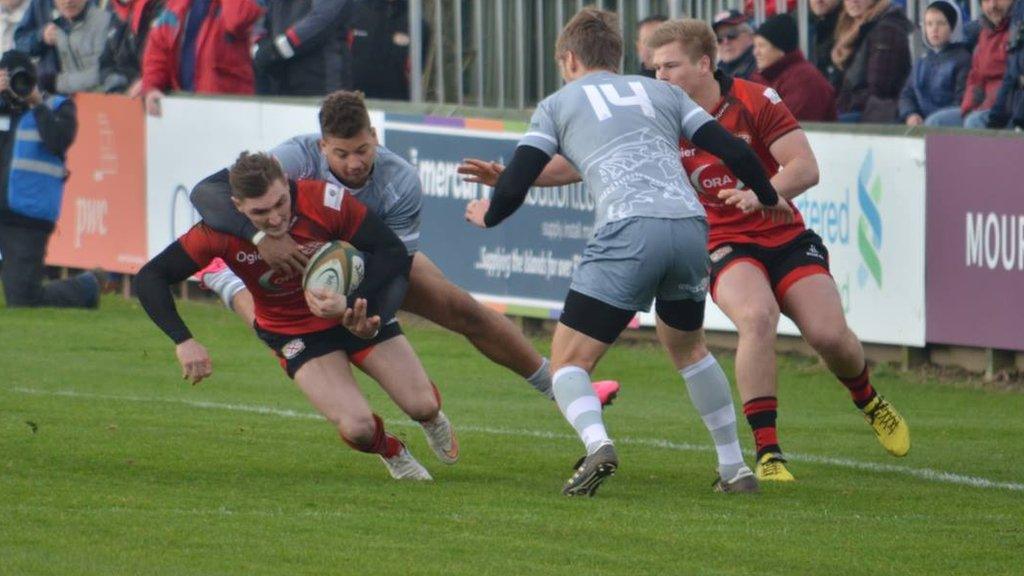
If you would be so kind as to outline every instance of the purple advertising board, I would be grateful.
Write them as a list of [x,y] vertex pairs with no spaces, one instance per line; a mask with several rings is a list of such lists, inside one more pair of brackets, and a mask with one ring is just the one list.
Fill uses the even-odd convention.
[[926,329],[928,342],[1024,351],[1024,139],[951,135],[929,135],[926,140],[927,176]]

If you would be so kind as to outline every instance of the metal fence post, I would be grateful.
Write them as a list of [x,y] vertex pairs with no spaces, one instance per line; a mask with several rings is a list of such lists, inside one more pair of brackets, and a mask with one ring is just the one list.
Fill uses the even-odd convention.
[[411,45],[410,50],[410,94],[412,102],[423,102],[422,69],[422,0],[410,0],[409,7],[409,33]]

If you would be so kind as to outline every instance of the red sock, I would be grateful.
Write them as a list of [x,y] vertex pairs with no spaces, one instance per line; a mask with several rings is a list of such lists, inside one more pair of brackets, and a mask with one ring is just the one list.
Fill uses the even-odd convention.
[[386,458],[390,458],[400,453],[403,447],[402,442],[385,431],[384,425],[382,420],[378,415],[373,414],[376,427],[373,437],[370,442],[364,445],[356,443],[342,436],[342,440],[348,445],[354,449],[363,452],[378,454]]
[[778,443],[776,426],[777,412],[777,399],[773,396],[766,396],[750,400],[743,405],[743,411],[753,432],[757,451],[757,458],[760,459],[763,454],[771,452],[782,453]]
[[870,403],[877,395],[870,382],[869,370],[866,364],[863,370],[858,376],[851,378],[838,378],[843,385],[849,390],[852,399],[857,407],[862,409]]

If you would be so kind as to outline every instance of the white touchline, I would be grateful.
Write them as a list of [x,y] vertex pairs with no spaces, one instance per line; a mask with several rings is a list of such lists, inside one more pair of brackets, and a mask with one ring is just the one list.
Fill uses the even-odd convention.
[[[1024,491],[1024,484],[999,481],[925,468],[915,468],[906,466],[874,463],[842,458],[787,452],[786,456],[790,460],[877,472],[901,474],[933,482],[963,485],[979,488]],[[99,399],[132,402],[179,404],[198,408],[250,413],[297,419],[322,420],[321,416],[312,412],[276,408],[267,406],[231,404],[173,398],[126,396],[98,394],[70,390],[52,391],[18,387],[7,389],[12,392],[26,394]],[[459,425],[456,429],[460,432],[473,432],[493,435],[575,440],[576,436],[569,434],[527,429],[512,429]],[[614,441],[619,444],[635,445],[681,451],[693,451],[712,452],[714,447],[652,438],[639,438],[621,437]],[[389,422],[389,425],[415,427],[419,425],[412,422]]]

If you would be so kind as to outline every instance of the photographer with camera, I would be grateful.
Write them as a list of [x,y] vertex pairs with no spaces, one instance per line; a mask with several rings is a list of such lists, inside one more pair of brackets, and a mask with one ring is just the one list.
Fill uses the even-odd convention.
[[30,57],[21,51],[9,50],[0,57],[0,253],[4,259],[0,274],[7,306],[14,307],[48,306],[94,308],[98,306],[101,283],[107,279],[102,271],[87,272],[70,279],[43,284],[46,248],[59,214],[66,178],[65,155],[74,140],[77,129],[76,108],[72,100],[61,96],[44,96],[38,86],[36,69]]

